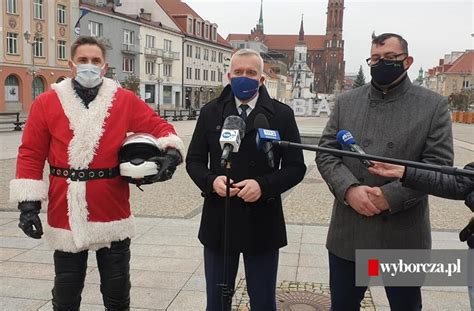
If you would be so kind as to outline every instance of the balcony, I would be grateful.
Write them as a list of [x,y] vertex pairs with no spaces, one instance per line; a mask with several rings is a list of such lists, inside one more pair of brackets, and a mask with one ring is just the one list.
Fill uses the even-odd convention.
[[163,51],[159,49],[155,48],[145,48],[144,50],[144,54],[147,58],[148,57],[154,58],[161,57],[163,53],[162,53]]
[[167,51],[162,49],[154,48],[145,48],[144,51],[144,56],[152,58],[156,58],[160,57],[161,58],[165,61],[171,61],[180,60],[180,53],[178,52]]
[[180,60],[180,53],[178,52],[174,52],[162,50],[163,54],[162,53],[163,60],[172,60],[170,61],[176,60]]
[[121,48],[122,53],[131,54],[138,54],[139,50],[138,52],[137,46],[136,46],[133,44],[123,43],[122,46],[122,50]]

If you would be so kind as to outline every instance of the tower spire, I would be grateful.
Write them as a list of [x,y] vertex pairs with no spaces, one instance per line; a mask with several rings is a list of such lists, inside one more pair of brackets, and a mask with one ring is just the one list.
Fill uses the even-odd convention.
[[303,20],[304,14],[302,14],[300,27],[299,34],[299,41],[304,41],[304,29]]
[[261,4],[260,13],[259,21],[257,27],[257,29],[261,31],[263,34],[264,29],[263,20],[263,0],[261,0]]

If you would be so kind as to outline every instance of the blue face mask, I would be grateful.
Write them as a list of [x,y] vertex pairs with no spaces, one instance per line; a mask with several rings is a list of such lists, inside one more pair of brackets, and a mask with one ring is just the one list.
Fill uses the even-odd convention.
[[247,100],[253,97],[257,92],[259,88],[259,80],[252,79],[247,77],[235,77],[231,79],[231,87],[234,94],[239,100]]

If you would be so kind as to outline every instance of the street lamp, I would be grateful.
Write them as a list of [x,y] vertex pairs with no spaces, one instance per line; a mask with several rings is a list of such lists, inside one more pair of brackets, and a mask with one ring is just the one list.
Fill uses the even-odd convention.
[[[34,36],[35,37],[31,38],[31,33],[27,30],[23,35],[27,43],[31,45],[32,49],[31,48],[32,63],[32,67],[28,69],[32,76],[32,88],[33,100],[35,96],[34,91],[34,86],[35,78],[39,70],[36,69],[34,65],[34,51],[35,45],[37,40],[41,38],[41,34],[39,32],[35,32]],[[29,40],[32,39],[31,41]]]

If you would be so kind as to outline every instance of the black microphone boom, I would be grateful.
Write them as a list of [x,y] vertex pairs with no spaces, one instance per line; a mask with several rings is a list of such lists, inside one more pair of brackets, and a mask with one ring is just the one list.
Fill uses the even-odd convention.
[[272,141],[273,145],[285,148],[294,148],[311,151],[323,152],[341,156],[345,156],[360,159],[364,159],[400,165],[434,171],[441,172],[445,174],[465,176],[474,178],[474,170],[469,170],[448,166],[443,166],[406,160],[397,159],[367,154],[363,154],[336,149],[304,144],[294,143],[286,141]]

